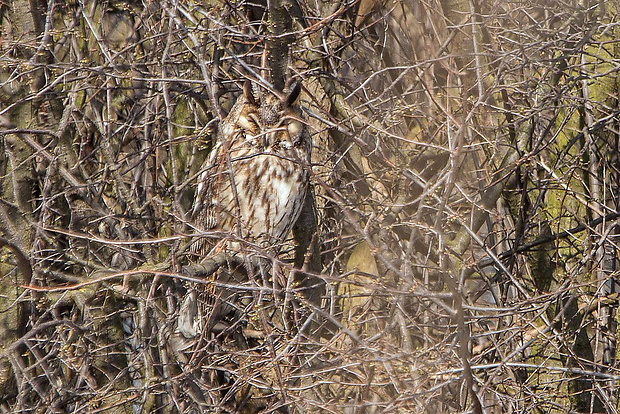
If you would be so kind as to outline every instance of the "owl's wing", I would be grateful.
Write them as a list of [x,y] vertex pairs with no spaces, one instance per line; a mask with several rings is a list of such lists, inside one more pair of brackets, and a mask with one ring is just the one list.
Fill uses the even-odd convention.
[[[208,231],[216,228],[219,224],[219,220],[216,209],[218,188],[218,183],[221,179],[222,157],[222,146],[219,141],[213,148],[208,158],[203,164],[202,171],[198,179],[191,216],[192,222],[198,231]],[[191,251],[201,256],[206,256],[214,245],[208,237],[197,237],[191,245]]]
[[209,230],[214,228],[218,225],[214,209],[216,198],[218,176],[221,175],[221,167],[222,145],[218,142],[211,152],[209,157],[203,165],[202,172],[199,177],[195,195],[194,203],[192,213],[193,222],[203,230]]

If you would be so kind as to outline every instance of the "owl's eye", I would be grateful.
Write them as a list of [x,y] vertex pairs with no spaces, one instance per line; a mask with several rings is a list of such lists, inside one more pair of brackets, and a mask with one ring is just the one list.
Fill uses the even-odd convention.
[[303,126],[300,122],[296,121],[290,121],[292,122],[288,123],[287,128],[288,132],[291,137],[295,137],[302,133]]
[[237,122],[239,127],[244,130],[248,131],[254,129],[255,127],[254,121],[247,117],[243,115],[239,117]]

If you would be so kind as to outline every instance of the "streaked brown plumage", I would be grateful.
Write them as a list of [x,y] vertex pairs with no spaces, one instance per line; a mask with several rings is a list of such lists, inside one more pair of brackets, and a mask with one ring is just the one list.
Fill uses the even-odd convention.
[[[295,104],[300,92],[300,84],[294,84],[287,93],[274,94],[264,90],[257,100],[247,83],[243,92],[220,127],[217,142],[203,168],[203,172],[199,177],[192,217],[197,230],[205,233],[203,237],[197,237],[192,246],[192,251],[202,259],[223,251],[233,254],[242,250],[241,240],[257,243],[276,254],[280,244],[285,240],[300,213],[308,187],[308,180],[311,151],[311,138],[299,107]],[[196,334],[199,315],[181,314],[178,325],[181,332],[188,338]],[[196,305],[188,300],[187,307]],[[192,301],[196,299],[196,293],[192,292]],[[210,237],[209,232],[219,237]]]
[[[248,84],[225,120],[221,124],[218,140],[204,167],[198,183],[193,211],[194,222],[199,230],[213,230],[227,234],[233,239],[239,237],[251,241],[257,241],[272,246],[282,242],[290,231],[300,212],[308,185],[308,167],[310,162],[311,140],[298,106],[294,104],[300,92],[299,84],[295,84],[289,93],[278,96],[264,91],[260,100],[255,99]],[[206,238],[199,238],[194,245],[194,251],[202,256],[208,255],[214,244]],[[238,244],[227,243],[228,247],[237,250]]]

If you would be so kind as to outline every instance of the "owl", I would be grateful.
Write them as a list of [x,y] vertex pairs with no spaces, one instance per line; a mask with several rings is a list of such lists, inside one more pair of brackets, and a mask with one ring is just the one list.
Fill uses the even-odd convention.
[[[256,97],[247,81],[241,94],[226,118],[221,122],[217,140],[198,180],[192,214],[194,224],[198,231],[206,234],[198,236],[191,246],[192,252],[200,258],[206,258],[223,251],[233,255],[243,250],[242,240],[256,244],[275,255],[299,217],[309,185],[309,168],[311,160],[311,137],[297,102],[301,89],[300,83],[293,83],[286,92],[269,92],[264,90]],[[204,329],[204,313],[199,310],[200,294],[194,290],[190,292],[183,304],[178,324],[179,330],[186,337],[192,337]],[[235,293],[228,290],[217,292],[228,305],[215,310],[216,306],[207,318],[212,323],[222,316],[235,300]]]
[[[220,127],[217,142],[204,166],[198,181],[192,215],[196,227],[202,231],[214,231],[225,235],[224,246],[234,251],[239,250],[239,239],[255,242],[278,251],[277,247],[287,236],[300,213],[308,187],[308,170],[311,154],[311,138],[300,110],[296,104],[301,88],[300,83],[294,83],[286,93],[272,93],[264,91],[257,99],[247,81],[243,92]],[[198,239],[193,245],[193,251],[203,257],[207,257],[214,247],[223,248],[222,244],[204,237]]]

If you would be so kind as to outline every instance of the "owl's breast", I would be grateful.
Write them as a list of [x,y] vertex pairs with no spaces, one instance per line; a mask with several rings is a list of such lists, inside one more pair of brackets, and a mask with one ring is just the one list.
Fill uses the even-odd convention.
[[297,154],[284,154],[282,150],[278,153],[265,152],[253,154],[245,153],[235,161],[231,162],[233,173],[231,177],[237,191],[237,200],[230,199],[231,206],[238,205],[238,219],[234,213],[235,208],[230,213],[228,222],[234,227],[241,225],[243,237],[267,239],[271,243],[280,243],[287,236],[299,215],[307,189],[307,182],[308,174],[301,160]]

